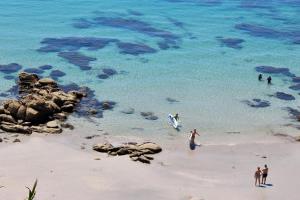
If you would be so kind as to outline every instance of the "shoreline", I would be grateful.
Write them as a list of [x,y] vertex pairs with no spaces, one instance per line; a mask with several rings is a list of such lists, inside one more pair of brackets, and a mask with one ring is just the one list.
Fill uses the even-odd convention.
[[[9,200],[21,199],[25,197],[27,192],[25,186],[31,186],[36,177],[39,181],[37,188],[37,199],[82,199],[88,196],[90,200],[102,198],[111,199],[130,199],[134,198],[145,199],[185,199],[189,200],[204,199],[222,199],[225,195],[230,199],[281,199],[288,194],[291,200],[296,199],[297,189],[297,180],[288,180],[292,177],[297,177],[297,170],[300,166],[300,160],[296,157],[300,154],[299,144],[284,137],[270,136],[255,142],[232,144],[215,144],[200,137],[202,145],[194,151],[190,151],[185,137],[175,136],[176,139],[160,141],[156,139],[151,140],[162,146],[163,150],[160,154],[155,155],[151,165],[133,162],[126,156],[111,157],[91,150],[93,144],[108,141],[114,144],[120,144],[125,139],[137,142],[147,141],[148,138],[120,136],[102,135],[89,139],[84,139],[82,129],[76,129],[72,131],[67,131],[59,135],[52,135],[34,134],[18,143],[1,145],[0,152],[0,160],[2,164],[0,168],[0,185],[5,187],[0,188],[0,197]],[[253,174],[257,166],[262,166],[267,163],[271,172],[266,182],[274,185],[263,188],[254,187],[254,181]],[[231,138],[237,137],[231,134]]]

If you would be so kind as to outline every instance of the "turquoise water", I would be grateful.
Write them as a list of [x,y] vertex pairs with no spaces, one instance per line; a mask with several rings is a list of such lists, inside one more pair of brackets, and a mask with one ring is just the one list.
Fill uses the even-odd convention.
[[[291,78],[284,75],[273,75],[273,85],[269,86],[265,82],[258,82],[255,67],[263,65],[289,68],[290,72],[300,76],[300,0],[253,1],[181,0],[114,0],[109,1],[91,0],[1,0],[0,5],[1,10],[0,17],[0,65],[17,63],[23,66],[22,70],[48,64],[67,74],[57,80],[62,84],[74,83],[87,86],[94,90],[99,100],[111,100],[118,103],[113,111],[104,111],[104,117],[95,120],[109,132],[134,134],[165,133],[172,131],[166,122],[168,113],[180,113],[184,132],[196,127],[207,134],[222,134],[228,132],[238,132],[249,134],[271,132],[297,133],[298,129],[285,125],[290,124],[298,125],[283,107],[298,109],[300,101],[299,91],[290,90]],[[59,56],[57,52],[41,52],[36,50],[47,45],[40,43],[46,38],[64,38],[67,37],[78,37],[112,38],[124,43],[132,43],[148,46],[144,53],[133,51],[130,46],[124,47],[123,54],[118,42],[112,42],[103,48],[91,51],[84,47],[72,50],[98,60],[90,62],[91,70],[83,70]],[[242,101],[259,98],[270,102],[271,106],[263,108],[252,108]],[[117,70],[118,74],[106,79],[100,79],[96,76],[101,73],[101,69],[108,67]],[[8,74],[0,72],[1,93],[7,90],[16,83],[3,77]],[[284,92],[293,95],[297,100],[285,101],[269,96],[277,92]],[[159,119],[154,121],[147,120],[140,116],[141,111],[152,111]],[[216,37],[240,39],[244,42],[237,43],[227,40],[227,46]],[[119,112],[130,107],[135,108],[135,114],[127,115]],[[175,99],[180,102],[168,103],[167,97]],[[159,41],[170,48],[159,48]],[[51,70],[43,72],[43,76],[48,76]],[[16,76],[17,72],[9,74]]]

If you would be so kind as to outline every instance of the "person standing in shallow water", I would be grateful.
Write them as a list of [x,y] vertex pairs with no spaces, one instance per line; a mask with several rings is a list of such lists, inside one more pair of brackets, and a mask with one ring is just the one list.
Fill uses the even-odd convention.
[[260,181],[261,176],[261,172],[260,167],[257,167],[257,170],[254,175],[255,181],[255,186],[257,186],[257,181],[258,183],[259,187],[261,182]]
[[262,81],[262,74],[259,74],[258,79],[260,81]]
[[262,184],[266,184],[266,179],[268,175],[268,169],[267,165],[263,166],[265,167],[262,171]]
[[267,79],[269,85],[270,84],[271,84],[272,79],[270,75]]

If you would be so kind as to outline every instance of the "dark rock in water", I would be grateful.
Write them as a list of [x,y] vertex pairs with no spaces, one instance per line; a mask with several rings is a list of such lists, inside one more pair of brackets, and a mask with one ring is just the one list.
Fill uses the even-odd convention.
[[178,100],[168,97],[165,99],[170,103],[175,103],[180,102]]
[[270,102],[265,100],[257,99],[252,99],[252,101],[248,100],[243,100],[242,102],[246,104],[251,107],[256,108],[261,108],[268,107],[270,106]]
[[300,83],[300,77],[294,77],[293,76],[292,81],[296,83]]
[[283,92],[276,92],[274,96],[278,98],[278,99],[290,101],[291,100],[295,100],[295,97],[293,95],[287,94]]
[[43,65],[39,67],[39,69],[44,70],[49,70],[53,68],[51,65]]
[[109,77],[109,75],[105,74],[99,74],[97,77],[100,79],[108,79]]
[[300,111],[296,109],[290,107],[287,107],[283,109],[286,110],[288,112],[292,119],[294,119],[298,120],[300,115]]
[[118,42],[117,45],[120,50],[120,53],[123,54],[128,54],[137,56],[137,55],[141,54],[152,53],[156,53],[157,51],[155,49],[144,44],[129,43],[123,42]]
[[87,50],[96,50],[104,48],[106,46],[112,42],[116,42],[119,40],[107,38],[84,37],[83,37],[66,37],[62,38],[46,38],[40,43],[46,46],[41,47],[38,51],[43,52],[53,52],[72,51],[76,51],[82,48],[87,48]]
[[23,70],[28,73],[41,74],[45,72],[41,69],[37,68],[28,68]]
[[117,72],[115,69],[109,68],[105,68],[101,70],[104,72],[102,73],[109,75],[107,76],[112,76],[118,73]]
[[116,102],[110,101],[103,101],[102,103],[101,101],[102,107],[102,109],[106,110],[110,110],[113,109],[116,104]]
[[8,74],[12,73],[17,72],[21,69],[22,69],[22,66],[16,63],[9,63],[11,64],[4,65],[0,65],[0,72],[2,72]]
[[66,75],[67,74],[59,70],[53,70],[52,72],[51,70],[50,76],[53,78],[62,77]]
[[259,66],[255,67],[255,69],[257,72],[271,74],[280,74],[290,77],[295,77],[295,74],[292,74],[289,70],[288,68],[275,67],[269,66]]
[[12,80],[15,79],[15,76],[11,75],[8,75],[4,76],[4,79],[8,80]]
[[158,118],[159,117],[155,116],[153,112],[143,112],[139,113],[142,114],[140,115],[144,117],[144,119],[151,120],[157,120]]
[[78,52],[59,52],[58,55],[59,56],[65,59],[70,63],[80,67],[81,70],[89,70],[92,68],[89,65],[90,62],[96,60],[96,58],[89,57],[82,54]]
[[295,90],[300,90],[300,83],[298,84],[296,84],[289,87],[290,89]]
[[217,37],[217,39],[220,43],[221,41],[221,45],[224,46],[231,48],[237,49],[241,49],[242,47],[241,43],[242,44],[244,41],[245,43],[245,40],[237,38],[229,38]]
[[121,113],[128,114],[132,114],[136,111],[135,110],[134,108],[129,108],[122,110]]

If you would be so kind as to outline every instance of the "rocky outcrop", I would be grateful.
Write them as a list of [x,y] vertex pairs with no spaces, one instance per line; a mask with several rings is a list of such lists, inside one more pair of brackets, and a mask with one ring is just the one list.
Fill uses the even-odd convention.
[[162,148],[158,145],[154,143],[150,142],[146,142],[146,143],[139,144],[135,143],[128,143],[121,146],[116,146],[116,147],[109,143],[101,144],[97,144],[93,146],[93,150],[103,153],[106,153],[112,156],[116,156],[129,155],[130,159],[134,161],[141,161],[139,162],[150,164],[151,162],[154,158],[148,155],[150,154],[154,154],[158,153],[162,151]]
[[8,100],[3,102],[3,107],[0,107],[0,129],[9,132],[14,132],[30,134],[34,131],[38,132],[57,133],[62,132],[62,127],[60,124],[67,119],[68,114],[73,112],[74,109],[81,99],[87,95],[81,91],[73,91],[65,92],[59,88],[56,82],[49,78],[39,79],[37,75],[24,72],[19,74],[19,80],[18,84],[19,88],[19,96],[17,100]]

